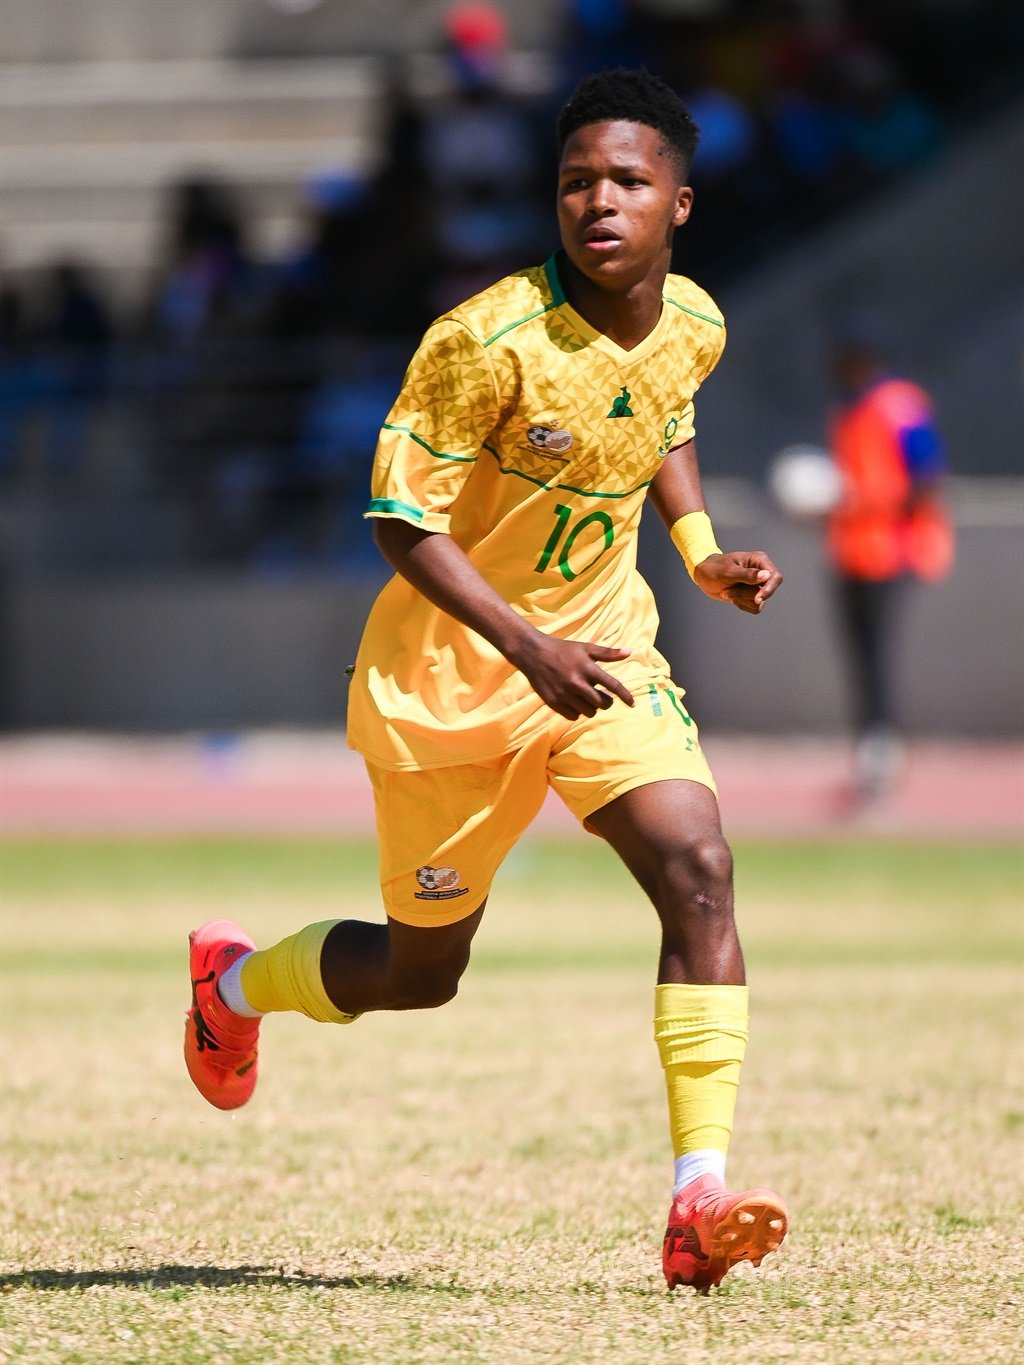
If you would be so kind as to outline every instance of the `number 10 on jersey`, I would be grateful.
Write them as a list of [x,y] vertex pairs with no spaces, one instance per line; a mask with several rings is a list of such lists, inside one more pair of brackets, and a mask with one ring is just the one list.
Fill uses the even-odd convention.
[[[545,573],[554,558],[556,567],[566,580],[572,581],[593,567],[612,545],[614,538],[614,525],[611,519],[605,512],[595,511],[581,517],[570,527],[573,510],[570,506],[559,504],[555,507],[556,524],[535,567],[536,572]],[[573,568],[570,559],[577,538],[590,527],[600,528],[603,532],[603,542],[595,555],[585,564]]]

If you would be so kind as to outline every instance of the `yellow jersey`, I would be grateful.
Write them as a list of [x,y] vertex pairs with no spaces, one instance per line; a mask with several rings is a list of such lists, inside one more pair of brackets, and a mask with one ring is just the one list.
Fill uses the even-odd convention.
[[[545,264],[509,276],[444,315],[430,327],[409,366],[402,389],[382,429],[375,457],[368,517],[397,517],[427,531],[450,534],[486,581],[519,613],[539,629],[554,636],[632,650],[629,659],[601,665],[636,691],[669,672],[654,643],[659,620],[652,593],[636,568],[638,529],[646,492],[668,450],[693,438],[693,395],[723,353],[723,317],[709,296],[685,276],[667,276],[660,320],[646,339],[628,351],[594,329],[566,302],[554,256]],[[554,715],[518,670],[476,632],[452,619],[397,574],[385,586],[371,610],[360,645],[349,700],[347,741],[375,764],[389,769],[426,768],[484,761],[519,748]]]

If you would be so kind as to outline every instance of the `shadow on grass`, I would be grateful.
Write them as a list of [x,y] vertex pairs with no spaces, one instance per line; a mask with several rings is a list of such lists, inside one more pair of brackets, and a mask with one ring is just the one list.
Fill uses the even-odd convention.
[[470,1291],[450,1283],[426,1283],[406,1274],[389,1275],[374,1273],[333,1276],[313,1274],[287,1273],[271,1266],[245,1265],[232,1267],[170,1264],[147,1268],[114,1270],[82,1270],[72,1271],[41,1269],[0,1276],[0,1293],[22,1288],[53,1291],[77,1291],[100,1287],[117,1287],[145,1290],[180,1288],[229,1288],[237,1286],[284,1287],[294,1289],[375,1289],[420,1291],[429,1289],[458,1294]]

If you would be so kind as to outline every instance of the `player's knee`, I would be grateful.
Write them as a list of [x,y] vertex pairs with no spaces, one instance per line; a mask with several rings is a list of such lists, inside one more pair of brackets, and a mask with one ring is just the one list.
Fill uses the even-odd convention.
[[431,1009],[438,1008],[450,1002],[457,994],[458,980],[447,980],[430,977],[407,986],[402,990],[400,1009]]
[[404,1009],[428,1009],[437,1008],[451,1001],[456,995],[465,964],[456,962],[431,965],[407,976],[396,984],[400,1003],[398,1007]]
[[730,847],[720,836],[699,841],[691,850],[695,879],[701,883],[711,887],[731,888],[733,872],[733,860]]
[[710,915],[730,912],[733,865],[731,850],[725,840],[717,835],[694,841],[686,845],[673,857],[667,870],[668,894],[674,905],[687,907],[701,914]]
[[450,969],[430,974],[424,983],[422,994],[425,1004],[421,1007],[430,1008],[439,1007],[452,1001],[457,994],[462,972]]

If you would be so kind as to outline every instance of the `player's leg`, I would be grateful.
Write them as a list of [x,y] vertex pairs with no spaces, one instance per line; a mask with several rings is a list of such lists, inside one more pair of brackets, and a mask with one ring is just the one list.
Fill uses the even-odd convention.
[[676,690],[660,686],[631,710],[609,710],[568,737],[564,751],[552,757],[552,783],[588,827],[611,844],[653,902],[661,923],[662,938],[655,998],[655,1032],[666,1081],[675,1164],[674,1200],[665,1242],[664,1269],[670,1286],[681,1283],[704,1289],[718,1283],[732,1264],[744,1258],[757,1263],[785,1234],[787,1216],[781,1199],[762,1189],[729,1195],[724,1186],[725,1163],[748,1028],[744,966],[733,914],[732,856],[722,834],[713,780],[699,745],[696,729]]
[[192,1080],[207,1101],[224,1110],[239,1107],[250,1098],[257,1080],[259,1021],[270,1012],[296,1011],[318,1022],[350,1023],[369,1010],[428,1008],[452,998],[469,958],[471,940],[482,917],[483,906],[453,925],[419,929],[389,919],[385,925],[360,921],[327,921],[309,925],[262,952],[243,929],[229,920],[211,921],[192,933],[189,940],[192,1001],[186,1018],[185,1059]]
[[662,937],[658,971],[658,984],[717,984],[744,987],[744,965],[733,912],[732,855],[722,833],[715,793],[697,780],[658,780],[633,788],[588,816],[587,825],[610,843],[651,900],[659,916]]
[[472,939],[482,919],[486,901],[469,915],[451,924],[422,927],[390,918],[384,926],[355,920],[338,922],[325,939],[319,964],[326,993],[332,1002],[353,1016],[377,1010],[405,1010],[437,1007],[453,999],[460,979],[469,963]]
[[775,1193],[760,1188],[733,1195],[725,1189],[725,1166],[748,1031],[747,986],[733,912],[731,853],[721,833],[716,798],[707,787],[692,781],[667,780],[630,790],[590,816],[587,823],[613,846],[653,902],[663,929],[656,994],[656,1037],[666,1080],[675,1164],[673,1202],[664,1247],[664,1270],[670,1287],[686,1283],[704,1291],[717,1284],[732,1265],[743,1259],[756,1264],[780,1244],[787,1228],[786,1208]]
[[699,782],[674,779],[645,784],[621,795],[588,817],[587,825],[609,842],[644,889],[658,913],[662,936],[655,997],[655,1033],[666,1078],[675,1162],[674,1194],[696,1177],[711,1174],[723,1179],[748,1024],[744,966],[733,914],[732,858],[721,831],[715,794]]
[[221,1109],[245,1104],[255,1085],[259,1022],[266,1013],[296,1010],[319,1022],[350,1023],[367,1011],[431,1008],[451,999],[469,960],[471,940],[479,924],[492,878],[506,853],[536,813],[544,797],[546,738],[497,760],[469,767],[397,773],[371,768],[377,810],[381,884],[387,919],[384,924],[353,920],[331,920],[309,925],[260,952],[241,928],[227,921],[214,921],[189,936],[193,998],[186,1022],[185,1053],[189,1073],[202,1094]]

